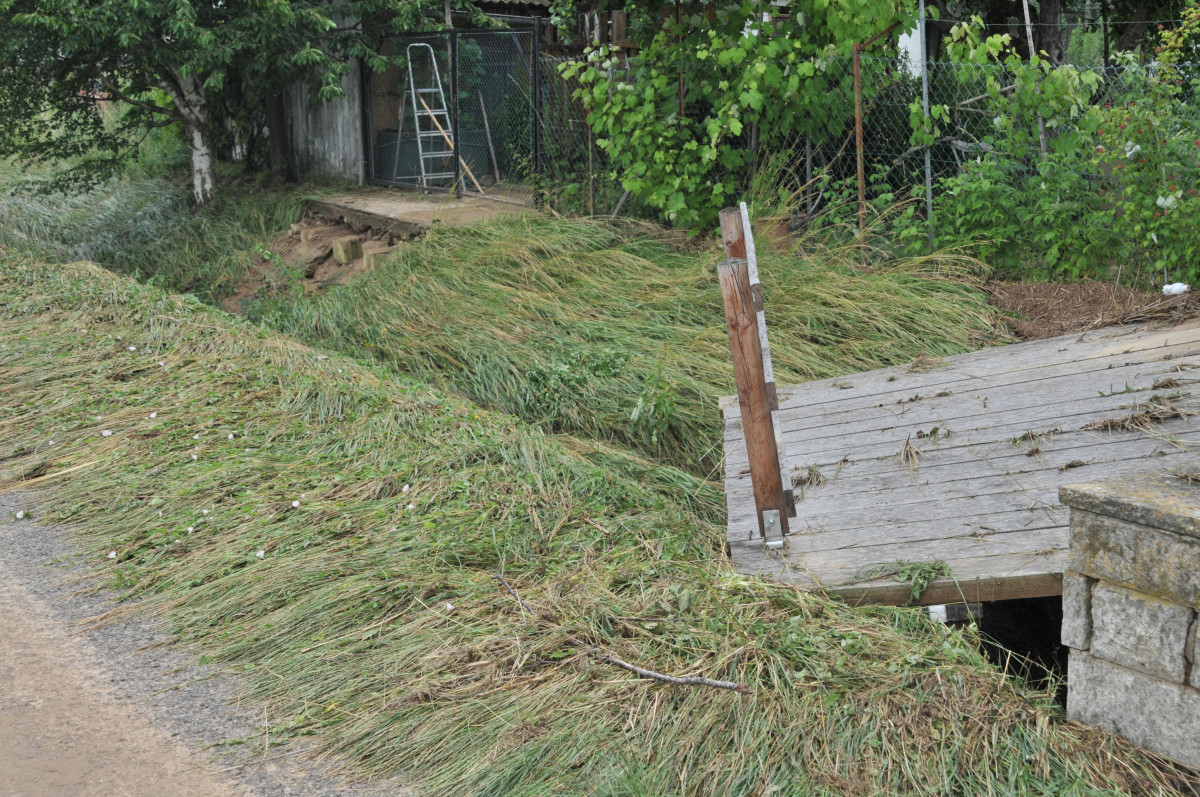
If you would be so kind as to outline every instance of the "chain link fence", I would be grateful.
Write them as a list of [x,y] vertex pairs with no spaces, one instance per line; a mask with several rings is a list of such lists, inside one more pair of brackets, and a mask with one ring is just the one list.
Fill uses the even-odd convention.
[[538,83],[536,31],[534,27],[499,31],[451,31],[390,40],[383,52],[399,59],[399,65],[369,76],[365,125],[370,182],[484,196],[505,201],[532,203],[536,192],[538,129],[533,98]]
[[[941,130],[935,143],[928,147],[933,178],[958,173],[969,162],[985,157],[1027,162],[1025,151],[1001,151],[995,143],[1001,115],[1013,113],[1004,100],[1013,88],[1013,74],[1002,64],[963,64],[945,62],[928,64],[926,76],[930,106],[944,106],[949,117],[936,122]],[[890,175],[894,179],[909,177],[923,161],[926,147],[913,145],[912,110],[921,107],[923,78],[919,65],[902,56],[887,58],[861,56],[861,70],[864,93],[863,132],[866,173]],[[813,165],[822,169],[837,161],[836,176],[848,176],[854,173],[854,157],[844,158],[845,151],[854,154],[853,108],[852,59],[844,58],[828,63],[827,72],[846,75],[833,83],[841,86],[846,128],[811,144]],[[1097,77],[1095,88],[1085,93],[1087,106],[1122,106],[1144,100],[1146,70],[1111,67],[1067,67]],[[1181,106],[1186,115],[1174,121],[1200,129],[1200,106],[1187,102]],[[1191,97],[1200,82],[1183,88],[1185,95]],[[1052,127],[1047,133],[1051,140],[1065,132]]]
[[503,30],[446,31],[390,40],[384,54],[398,58],[399,65],[368,76],[364,125],[368,156],[367,173],[372,183],[488,197],[492,199],[549,206],[561,212],[591,215],[610,212],[623,193],[607,159],[596,143],[582,106],[574,97],[576,87],[560,75],[560,68],[568,59],[544,54],[540,23],[532,20],[529,27]]
[[[387,51],[402,64],[369,77],[365,125],[371,182],[423,188],[547,206],[564,213],[607,216],[619,207],[632,216],[646,211],[624,195],[620,180],[586,120],[586,111],[574,95],[578,86],[562,76],[561,68],[569,59],[548,55],[540,20],[505,30],[451,31],[392,40]],[[852,57],[822,59],[819,74],[832,98],[818,134],[746,130],[740,144],[761,149],[755,162],[788,171],[794,182],[811,186],[804,194],[806,215],[818,212],[830,181],[851,181],[857,176],[856,121],[861,121],[863,168],[868,196],[919,194],[922,187],[937,192],[940,179],[956,175],[980,159],[999,161],[1016,176],[1037,167],[1029,151],[1004,151],[1005,137],[996,133],[1014,77],[1003,64],[969,65],[935,61],[925,65],[903,53],[887,57],[861,55],[859,65],[863,95],[861,120],[856,119]],[[1085,100],[1089,105],[1118,107],[1141,100],[1148,70],[1112,67],[1071,67],[1099,78]],[[929,147],[914,144],[913,123],[920,120],[923,89],[927,87],[930,106],[946,108],[934,141]],[[1182,105],[1188,115],[1172,121],[1200,131],[1200,107],[1190,102]],[[1184,68],[1183,96],[1193,97],[1200,86],[1200,71]],[[1103,181],[1111,166],[1083,176]],[[1065,134],[1061,127],[1047,131],[1051,139]]]

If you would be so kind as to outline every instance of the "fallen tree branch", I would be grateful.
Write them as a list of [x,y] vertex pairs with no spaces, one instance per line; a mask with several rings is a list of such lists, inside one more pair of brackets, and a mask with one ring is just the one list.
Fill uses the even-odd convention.
[[735,682],[725,681],[719,681],[702,677],[674,677],[636,666],[610,655],[597,655],[596,659],[613,664],[641,676],[677,685],[688,686],[706,686],[714,688],[727,689],[744,694],[751,694],[752,690]]
[[532,615],[537,615],[532,607],[519,596],[502,574],[494,572],[493,577],[500,581],[507,591],[520,603],[522,607]]

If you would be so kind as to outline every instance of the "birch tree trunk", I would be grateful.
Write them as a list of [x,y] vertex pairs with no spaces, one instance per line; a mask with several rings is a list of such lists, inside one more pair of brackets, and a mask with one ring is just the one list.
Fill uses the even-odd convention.
[[198,206],[203,206],[212,200],[215,190],[215,157],[212,147],[209,116],[203,82],[198,75],[176,73],[160,85],[171,96],[182,118],[186,140],[190,156],[193,196]]

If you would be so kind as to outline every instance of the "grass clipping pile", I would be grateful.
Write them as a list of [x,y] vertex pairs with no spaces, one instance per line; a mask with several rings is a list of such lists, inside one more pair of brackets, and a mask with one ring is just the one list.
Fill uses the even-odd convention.
[[[971,634],[931,624],[918,611],[892,608],[852,610],[814,594],[737,575],[723,562],[721,518],[705,513],[704,483],[669,468],[603,469],[523,423],[236,321],[192,300],[147,288],[88,265],[46,266],[8,259],[0,274],[0,485],[46,486],[42,519],[76,523],[96,564],[141,600],[127,609],[167,611],[179,637],[247,678],[251,695],[267,705],[272,744],[314,733],[318,749],[361,771],[406,775],[428,795],[956,793],[1084,794],[1169,792],[1169,772],[1126,744],[1058,719],[1049,695],[1021,687],[984,661]],[[620,669],[617,660],[661,673],[734,682],[746,691],[668,684]]]

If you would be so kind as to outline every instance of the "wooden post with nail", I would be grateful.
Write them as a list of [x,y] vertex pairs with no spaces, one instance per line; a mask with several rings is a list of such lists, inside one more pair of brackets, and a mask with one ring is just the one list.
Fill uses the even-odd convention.
[[754,250],[750,231],[743,226],[743,213],[738,208],[729,208],[719,213],[726,259],[717,268],[723,300],[737,385],[737,389],[760,535],[770,547],[782,547],[783,538],[788,532],[788,515],[794,516],[794,503],[789,507],[790,489],[785,492],[779,452],[772,415],[772,402],[769,396],[762,339],[766,337],[759,328],[761,312],[753,293],[748,253]]

